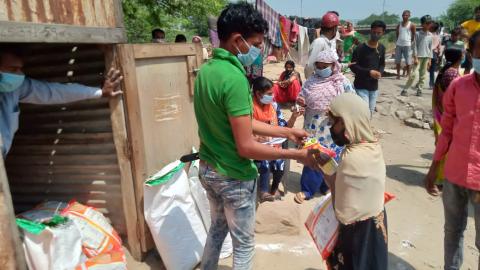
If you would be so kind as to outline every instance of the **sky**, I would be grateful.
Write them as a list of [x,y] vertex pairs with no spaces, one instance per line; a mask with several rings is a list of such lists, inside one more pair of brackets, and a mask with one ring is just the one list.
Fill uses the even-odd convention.
[[[303,11],[303,17],[321,17],[326,11],[335,10],[339,12],[341,19],[358,20],[366,18],[372,13],[381,14],[384,0],[299,0],[264,0],[273,8],[283,15],[294,15],[301,16]],[[385,10],[390,13],[401,14],[403,10],[408,9],[412,11],[412,17],[420,17],[427,14],[436,17],[444,13],[448,7],[454,0],[385,0]],[[303,9],[300,8],[302,1],[303,1]],[[247,0],[250,2],[256,2],[253,0]]]

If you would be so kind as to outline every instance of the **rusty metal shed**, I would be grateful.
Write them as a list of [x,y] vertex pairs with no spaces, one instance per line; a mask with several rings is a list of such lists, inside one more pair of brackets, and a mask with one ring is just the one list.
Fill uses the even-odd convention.
[[[143,182],[146,177],[180,156],[189,152],[192,146],[199,146],[193,109],[193,83],[196,69],[202,64],[202,50],[199,45],[187,44],[123,44],[126,40],[120,0],[0,0],[0,42],[18,44],[27,48],[29,53],[25,60],[24,73],[32,78],[61,83],[75,82],[100,88],[106,70],[113,66],[119,68],[124,74],[123,97],[108,100],[102,99],[50,106],[25,104],[21,106],[20,126],[4,166],[0,159],[0,216],[11,222],[0,222],[0,240],[13,244],[18,241],[13,215],[28,209],[45,200],[62,200],[76,199],[80,202],[96,207],[106,215],[125,240],[125,244],[134,258],[140,261],[144,253],[154,246],[143,216]],[[5,246],[0,248],[0,269],[21,269],[23,253]],[[16,257],[20,265],[8,264],[8,257]]]

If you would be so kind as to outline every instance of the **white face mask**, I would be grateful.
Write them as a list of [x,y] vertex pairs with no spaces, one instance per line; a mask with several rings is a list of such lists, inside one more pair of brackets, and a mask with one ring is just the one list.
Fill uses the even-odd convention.
[[165,39],[163,38],[164,39],[156,38],[158,39],[153,39],[152,42],[155,43],[165,43]]

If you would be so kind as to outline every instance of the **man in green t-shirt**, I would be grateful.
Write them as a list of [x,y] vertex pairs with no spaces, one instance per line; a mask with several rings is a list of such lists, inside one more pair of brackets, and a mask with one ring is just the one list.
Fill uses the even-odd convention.
[[315,166],[315,156],[306,150],[280,149],[261,144],[254,140],[253,134],[266,136],[287,138],[298,143],[309,134],[302,130],[270,126],[252,119],[252,98],[248,81],[245,74],[244,66],[249,66],[260,56],[264,35],[268,30],[267,23],[251,4],[243,3],[230,4],[222,11],[217,24],[220,48],[214,49],[212,59],[202,66],[195,83],[194,107],[199,129],[200,144],[200,179],[207,192],[210,202],[212,222],[209,232],[203,256],[201,269],[217,269],[221,246],[229,231],[233,239],[233,269],[252,269],[254,246],[255,207],[257,170],[252,160],[295,159],[309,166]]

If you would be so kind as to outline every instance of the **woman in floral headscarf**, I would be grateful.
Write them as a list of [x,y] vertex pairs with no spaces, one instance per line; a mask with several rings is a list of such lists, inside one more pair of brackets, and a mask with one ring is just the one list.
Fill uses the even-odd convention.
[[[298,104],[306,107],[305,116],[304,129],[317,139],[321,145],[336,152],[338,158],[343,148],[334,143],[330,134],[328,122],[329,123],[327,111],[332,100],[337,96],[345,92],[355,92],[350,82],[341,72],[341,68],[336,54],[330,50],[326,50],[319,53],[315,60],[315,72],[305,83],[297,101]],[[329,188],[325,185],[323,174],[308,167],[304,167],[301,179],[301,192],[297,193],[294,200],[299,203],[312,198],[317,191],[326,192]]]

